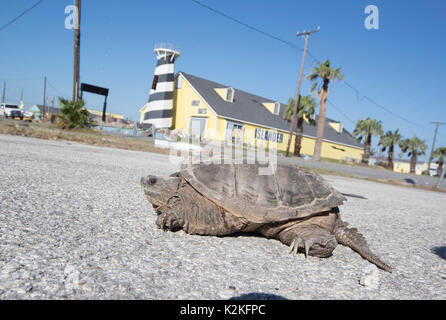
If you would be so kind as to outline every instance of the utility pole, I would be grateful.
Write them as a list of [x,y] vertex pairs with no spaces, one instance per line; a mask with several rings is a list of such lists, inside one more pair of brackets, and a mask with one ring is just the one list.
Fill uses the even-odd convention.
[[24,109],[23,94],[24,91],[22,87],[21,89],[20,104],[19,108],[23,111]]
[[77,12],[75,15],[74,28],[74,51],[73,74],[73,101],[77,101],[79,98],[79,87],[80,87],[79,83],[80,79],[79,73],[80,65],[80,38],[81,4],[81,0],[75,0],[75,5]]
[[305,46],[303,54],[300,72],[296,98],[293,111],[293,115],[290,129],[289,138],[287,148],[286,155],[288,158],[293,133],[295,130],[296,119],[297,111],[299,105],[300,95],[300,91],[303,74],[303,71],[305,63],[306,54],[308,46],[308,42],[310,34],[315,33],[320,31],[320,27],[319,27],[315,30],[309,31],[305,31],[301,33],[297,33],[296,36],[301,36],[305,35]]
[[47,78],[45,75],[44,79],[44,83],[43,100],[43,105],[42,110],[43,108],[42,112],[44,116],[45,113],[46,105],[46,90]]
[[443,125],[446,124],[446,122],[441,122],[435,121],[437,122],[431,122],[429,123],[436,124],[435,128],[433,141],[432,146],[428,163],[428,175],[430,175],[430,165],[433,158],[433,155],[436,139],[439,125]]
[[446,173],[446,166],[443,166],[442,170],[440,174],[440,176],[437,183],[436,188],[439,189],[441,185],[443,178]]
[[5,103],[6,86],[6,82],[4,82],[3,85],[2,99],[2,103]]

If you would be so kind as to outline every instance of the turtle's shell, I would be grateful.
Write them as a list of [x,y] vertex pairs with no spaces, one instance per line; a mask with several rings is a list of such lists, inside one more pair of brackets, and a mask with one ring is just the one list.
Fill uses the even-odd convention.
[[310,170],[306,169],[282,165],[278,165],[275,174],[267,175],[259,175],[260,164],[201,164],[183,167],[181,174],[198,192],[233,215],[245,218],[250,222],[261,223],[276,222],[305,217],[321,212],[330,210],[343,204],[346,199],[337,191],[332,188],[322,177]]

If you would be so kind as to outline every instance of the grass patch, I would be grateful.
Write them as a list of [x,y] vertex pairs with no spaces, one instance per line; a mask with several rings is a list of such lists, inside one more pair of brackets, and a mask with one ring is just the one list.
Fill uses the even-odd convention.
[[51,124],[38,124],[32,123],[28,124],[21,121],[11,120],[0,120],[0,134],[14,135],[28,137],[51,140],[61,140],[99,146],[110,147],[137,151],[152,152],[164,154],[169,154],[169,149],[156,148],[153,142],[104,134],[93,129],[82,129],[62,130]]

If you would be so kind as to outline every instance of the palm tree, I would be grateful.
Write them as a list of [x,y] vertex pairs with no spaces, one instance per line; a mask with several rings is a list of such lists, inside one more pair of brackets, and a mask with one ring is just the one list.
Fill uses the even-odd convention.
[[414,136],[413,138],[409,139],[401,140],[399,144],[399,145],[401,149],[404,153],[408,152],[408,156],[411,156],[410,167],[410,171],[411,173],[415,173],[415,169],[417,161],[417,156],[425,154],[425,152],[427,148],[424,140],[420,140],[418,137]]
[[382,128],[382,122],[368,117],[364,120],[359,120],[356,125],[353,135],[360,141],[363,140],[364,146],[364,151],[363,156],[361,161],[363,164],[367,164],[369,159],[372,139],[372,135],[373,136],[383,135]]
[[309,80],[314,82],[311,90],[312,94],[317,88],[317,94],[320,98],[320,109],[318,122],[317,127],[317,134],[313,157],[314,160],[320,160],[321,149],[324,131],[325,122],[326,106],[326,102],[328,94],[328,89],[330,81],[338,79],[338,80],[342,81],[343,77],[340,72],[341,68],[335,69],[330,66],[330,61],[327,59],[324,63],[318,62],[317,66],[313,68],[312,73],[306,77]]
[[[310,125],[314,125],[317,123],[314,119],[315,109],[317,104],[315,100],[309,95],[300,97],[299,101],[299,105],[297,115],[298,119],[297,121],[297,125],[295,143],[294,152],[294,156],[300,157],[301,144],[303,133],[304,118],[306,118]],[[284,119],[291,122],[293,114],[295,101],[293,98],[289,98],[287,107],[284,115]]]
[[446,153],[446,147],[439,147],[434,151],[433,156],[434,159],[438,159],[437,163],[438,163],[437,171],[437,175],[441,175],[442,170]]
[[402,138],[401,134],[400,134],[398,129],[392,132],[391,130],[390,130],[385,133],[386,134],[381,136],[378,146],[379,145],[383,146],[382,147],[382,151],[385,151],[387,148],[388,154],[388,168],[392,170],[393,170],[393,160],[394,146],[398,144]]
[[82,128],[91,127],[91,123],[88,115],[88,111],[84,108],[84,104],[85,104],[83,100],[72,101],[59,97],[59,101],[61,106],[60,112],[58,116],[60,121],[58,125],[63,129],[67,129]]

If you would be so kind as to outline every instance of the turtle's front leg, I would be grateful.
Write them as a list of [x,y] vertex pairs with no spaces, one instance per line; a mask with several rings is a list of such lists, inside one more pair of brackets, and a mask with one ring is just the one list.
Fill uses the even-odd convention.
[[303,230],[294,230],[293,234],[294,238],[291,240],[290,247],[290,254],[296,255],[298,251],[303,251],[306,257],[309,255],[318,257],[323,258],[331,256],[332,252],[337,245],[337,241],[333,235],[325,230],[315,227],[315,228]]
[[158,218],[156,223],[158,227],[164,230],[176,231],[182,229],[189,234],[198,235],[221,236],[227,235],[242,231],[246,225],[244,220],[229,214],[188,185],[181,188],[168,200],[166,205],[158,208],[158,211],[162,212]]
[[338,244],[334,235],[332,232],[336,217],[333,213],[330,213],[319,216],[313,217],[303,221],[297,221],[286,228],[279,234],[280,241],[290,246],[290,253],[295,254],[299,251],[303,251],[307,257],[309,255],[323,258],[331,256],[332,252]]
[[184,222],[182,217],[181,212],[176,213],[176,204],[181,200],[177,197],[172,197],[167,204],[156,209],[159,212],[161,212],[156,221],[156,225],[161,229],[165,231],[169,230],[174,232],[183,228]]

